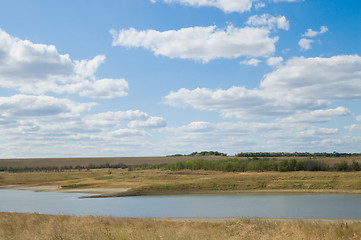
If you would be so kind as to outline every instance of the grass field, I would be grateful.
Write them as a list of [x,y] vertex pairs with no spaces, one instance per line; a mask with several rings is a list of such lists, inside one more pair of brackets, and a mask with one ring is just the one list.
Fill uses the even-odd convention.
[[26,240],[56,240],[65,239],[69,240],[82,239],[92,240],[129,239],[135,240],[152,239],[156,240],[167,239],[192,239],[196,240],[205,239],[213,240],[226,239],[291,239],[295,240],[302,239],[327,239],[331,240],[336,239],[361,239],[361,221],[339,220],[330,221],[320,220],[277,220],[243,219],[217,220],[207,219],[181,220],[177,219],[173,220],[169,219],[133,219],[123,218],[101,217],[57,216],[48,215],[17,213],[0,213],[0,240],[7,240],[19,239]]
[[[244,172],[240,173],[213,171],[197,170],[170,171],[154,170],[145,170],[129,171],[125,169],[95,169],[93,170],[68,170],[57,172],[28,172],[18,173],[0,172],[0,186],[5,187],[9,185],[44,186],[53,185],[61,187],[59,190],[76,190],[81,191],[85,189],[92,190],[87,192],[92,192],[107,193],[106,189],[112,189],[111,196],[136,195],[189,193],[212,192],[229,191],[233,192],[252,191],[287,191],[310,192],[353,193],[361,194],[361,172],[304,172],[300,171],[296,172]],[[126,193],[122,192],[125,188],[129,190]],[[119,188],[119,192],[115,191]]]
[[25,166],[32,167],[50,167],[54,166],[59,167],[68,166],[72,165],[74,167],[78,165],[86,167],[91,164],[97,165],[109,163],[110,164],[118,164],[122,163],[130,166],[148,164],[153,164],[172,163],[182,161],[190,161],[198,159],[209,159],[222,160],[231,158],[233,157],[221,156],[208,156],[204,157],[186,156],[172,156],[168,157],[115,157],[93,158],[41,158],[19,159],[0,159],[0,166],[13,167],[18,167],[16,166],[25,167]]
[[[233,159],[237,157],[232,156],[170,156],[168,157],[119,157],[97,158],[41,158],[19,159],[0,159],[0,167],[4,166],[5,167],[51,167],[55,166],[57,167],[70,166],[70,165],[74,167],[78,165],[86,167],[91,164],[98,165],[109,163],[110,164],[118,164],[122,163],[131,166],[147,164],[154,164],[173,163],[183,161],[188,161],[204,159],[211,160],[222,160]],[[361,156],[353,156],[349,157],[318,157],[313,159],[325,162],[330,164],[339,163],[344,161],[351,164],[353,160],[354,161],[361,163]],[[307,157],[295,157],[295,159],[300,160],[307,159]],[[278,157],[276,159],[290,159],[293,157]],[[242,159],[242,157],[238,157],[238,158]]]

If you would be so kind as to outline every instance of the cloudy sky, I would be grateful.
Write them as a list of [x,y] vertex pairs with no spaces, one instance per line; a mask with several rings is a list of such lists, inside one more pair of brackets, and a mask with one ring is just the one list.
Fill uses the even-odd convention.
[[45,0],[1,0],[0,8],[0,158],[107,156],[157,156],[198,151],[220,151],[231,155],[241,152],[268,151],[305,152],[361,152],[361,2],[357,0],[105,0],[50,1]]

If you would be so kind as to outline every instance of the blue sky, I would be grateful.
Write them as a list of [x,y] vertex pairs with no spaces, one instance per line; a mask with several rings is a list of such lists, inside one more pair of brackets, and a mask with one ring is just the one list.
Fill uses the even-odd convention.
[[0,139],[0,158],[107,156],[161,156],[171,154],[213,150],[233,154],[252,151],[287,152],[361,152],[361,2],[357,0],[342,1],[330,0],[106,0],[49,1],[45,0],[5,0],[0,2]]

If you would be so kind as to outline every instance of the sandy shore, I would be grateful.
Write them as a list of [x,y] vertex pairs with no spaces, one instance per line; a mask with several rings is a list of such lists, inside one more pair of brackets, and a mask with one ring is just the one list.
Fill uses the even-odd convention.
[[229,190],[222,191],[216,190],[195,191],[187,192],[182,191],[162,192],[154,192],[131,194],[133,193],[128,194],[127,192],[131,188],[63,188],[57,185],[8,185],[6,186],[0,186],[0,189],[9,189],[26,190],[30,190],[40,192],[55,192],[78,193],[82,193],[99,194],[97,195],[88,196],[91,198],[94,197],[121,197],[126,196],[159,195],[167,195],[190,194],[215,194],[219,193],[222,194],[245,193],[257,193],[290,194],[334,194],[357,195],[361,195],[361,190],[346,190],[324,189],[274,189],[246,190],[239,190],[235,191]]
[[55,185],[39,185],[35,186],[23,185],[10,185],[6,186],[1,186],[0,189],[7,189],[26,190],[30,190],[38,192],[56,192],[77,193],[84,193],[99,194],[107,196],[108,195],[110,196],[114,194],[118,194],[126,192],[130,188],[75,188],[71,189],[63,188],[59,186]]

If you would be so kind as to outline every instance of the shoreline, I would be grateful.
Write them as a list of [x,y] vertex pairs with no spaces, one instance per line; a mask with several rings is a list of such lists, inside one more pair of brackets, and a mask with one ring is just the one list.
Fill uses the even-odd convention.
[[29,215],[52,216],[74,217],[87,218],[109,218],[123,220],[136,220],[153,221],[168,222],[191,223],[224,223],[242,221],[251,221],[274,222],[280,222],[284,223],[286,222],[290,223],[294,222],[317,223],[327,224],[344,223],[361,223],[361,219],[343,218],[337,219],[339,218],[272,218],[250,217],[218,217],[220,218],[214,217],[119,217],[109,216],[87,215],[79,215],[57,214],[48,214],[32,212],[0,212],[0,216],[2,214],[18,214]]
[[361,195],[361,190],[353,190],[331,189],[264,189],[242,190],[196,190],[192,191],[186,190],[174,191],[165,191],[143,192],[132,192],[130,188],[63,188],[57,185],[7,185],[5,186],[0,186],[0,189],[30,190],[37,192],[52,192],[75,193],[80,193],[97,194],[81,197],[82,198],[102,198],[119,197],[142,196],[156,196],[179,195],[213,194],[217,195],[218,194],[329,194],[352,195]]

